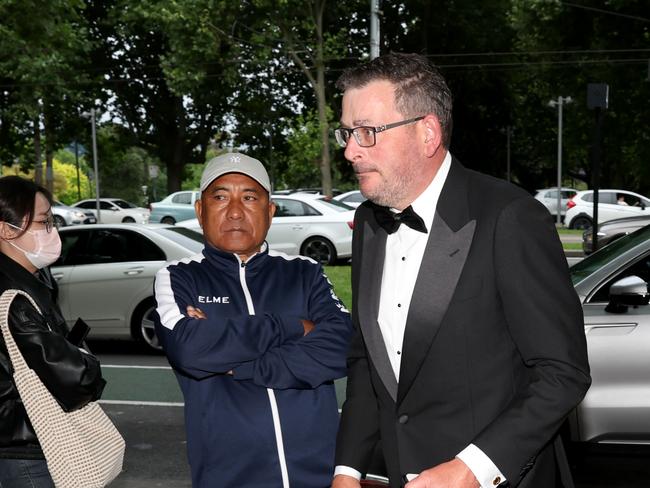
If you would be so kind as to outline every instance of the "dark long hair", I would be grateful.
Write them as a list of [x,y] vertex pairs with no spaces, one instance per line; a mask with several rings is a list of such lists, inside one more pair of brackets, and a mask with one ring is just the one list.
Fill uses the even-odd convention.
[[[32,224],[34,217],[36,194],[41,192],[52,206],[53,202],[52,196],[48,190],[32,181],[16,176],[10,176],[0,177],[0,222],[5,222],[17,227],[24,229],[17,237],[23,234],[26,229]],[[26,224],[23,228],[23,223],[26,219]]]

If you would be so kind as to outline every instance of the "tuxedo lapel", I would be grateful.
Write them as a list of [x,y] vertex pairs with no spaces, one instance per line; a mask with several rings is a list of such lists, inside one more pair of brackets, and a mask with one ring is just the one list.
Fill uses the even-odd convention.
[[356,295],[359,321],[366,347],[373,365],[393,400],[397,399],[397,381],[391,365],[381,331],[377,321],[378,315],[387,233],[380,228],[371,226],[367,220],[364,224],[363,237],[363,247],[364,251],[361,257],[360,269],[363,270],[359,278],[359,288]]
[[[469,220],[466,201],[456,195],[465,195],[464,178],[460,177],[463,169],[457,163],[451,170],[440,198],[430,234],[419,271],[409,309],[404,337],[397,402],[402,400],[416,377],[428,353],[450,303],[466,260],[473,238],[476,225],[476,220]],[[442,212],[450,208],[448,204],[450,195],[454,195],[455,207],[443,217]]]

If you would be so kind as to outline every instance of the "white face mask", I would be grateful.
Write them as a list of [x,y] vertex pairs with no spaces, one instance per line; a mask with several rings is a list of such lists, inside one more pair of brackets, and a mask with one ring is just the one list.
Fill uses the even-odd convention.
[[[16,244],[11,240],[6,241],[14,247],[24,253],[25,257],[29,260],[32,265],[39,269],[46,267],[53,263],[59,258],[61,251],[61,239],[55,226],[48,233],[46,229],[36,230],[27,230],[26,233],[32,235],[35,245],[35,249],[31,250],[24,249]],[[17,229],[22,230],[22,229],[7,222],[7,224]]]

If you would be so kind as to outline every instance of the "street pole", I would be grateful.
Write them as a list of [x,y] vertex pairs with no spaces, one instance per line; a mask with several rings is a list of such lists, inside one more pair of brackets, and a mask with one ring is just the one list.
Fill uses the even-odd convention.
[[562,177],[562,143],[563,121],[563,105],[571,103],[573,98],[558,96],[557,101],[553,100],[549,101],[549,106],[558,107],[558,135],[557,158],[557,225],[561,224],[561,199]]
[[511,142],[512,128],[509,124],[506,128],[507,144],[507,181],[510,182],[511,180],[511,155],[510,148]]
[[80,182],[80,173],[79,162],[78,145],[78,141],[77,143],[76,139],[74,143],[75,153],[76,173],[77,179],[78,201],[82,200],[81,199]]
[[379,12],[379,0],[370,0],[370,60],[377,58],[380,54],[380,35]]
[[601,145],[603,120],[605,110],[607,110],[609,101],[609,86],[604,83],[589,83],[587,91],[587,107],[595,111],[595,123],[593,141],[591,149],[592,169],[593,205],[592,236],[592,252],[598,251],[598,215],[600,176]]
[[100,196],[99,190],[100,188],[99,179],[98,162],[97,155],[96,132],[96,119],[95,121],[96,112],[94,108],[91,108],[90,114],[91,116],[92,134],[93,156],[93,164],[95,179],[96,208],[97,212],[97,222],[101,224]]

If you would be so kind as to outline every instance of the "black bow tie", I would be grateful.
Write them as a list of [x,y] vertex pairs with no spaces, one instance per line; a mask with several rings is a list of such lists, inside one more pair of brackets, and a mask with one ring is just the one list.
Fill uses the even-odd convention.
[[375,217],[379,225],[389,234],[396,232],[401,224],[405,224],[415,230],[426,234],[427,230],[423,220],[413,209],[412,206],[407,207],[404,211],[397,213],[392,212],[389,208],[373,204],[372,205]]

